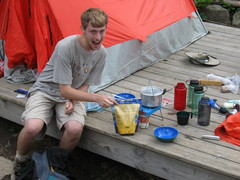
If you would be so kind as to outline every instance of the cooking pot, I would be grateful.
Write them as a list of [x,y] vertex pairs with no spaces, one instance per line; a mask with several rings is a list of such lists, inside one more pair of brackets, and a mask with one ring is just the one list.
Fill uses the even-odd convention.
[[162,90],[161,88],[154,86],[145,86],[140,89],[140,93],[142,101],[142,105],[146,107],[152,108],[160,106],[162,103],[162,95],[166,93],[166,89]]

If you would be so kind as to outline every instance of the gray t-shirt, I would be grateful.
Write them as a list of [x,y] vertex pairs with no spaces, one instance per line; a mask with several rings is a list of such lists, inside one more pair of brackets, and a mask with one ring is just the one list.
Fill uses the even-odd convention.
[[103,46],[98,50],[90,52],[85,51],[81,46],[78,39],[78,35],[74,35],[67,37],[58,42],[52,55],[49,61],[43,70],[38,77],[36,81],[29,91],[30,93],[37,90],[40,90],[53,96],[60,101],[66,101],[66,99],[60,95],[59,84],[70,84],[72,88],[78,89],[81,85],[85,84],[92,85],[99,85],[101,81],[102,72],[105,64],[106,50]]

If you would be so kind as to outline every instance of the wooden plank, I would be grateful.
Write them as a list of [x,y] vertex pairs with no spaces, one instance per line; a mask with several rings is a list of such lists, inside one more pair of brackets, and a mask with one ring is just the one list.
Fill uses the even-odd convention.
[[211,38],[211,36],[213,36],[220,40],[224,39],[227,40],[234,40],[230,42],[236,42],[240,40],[240,36],[238,34],[237,36],[228,32],[228,33],[216,31],[213,32],[212,30],[209,34]]
[[204,22],[206,23],[204,23],[207,29],[213,32],[222,32],[220,33],[235,35],[237,37],[239,37],[240,31],[240,29],[236,27],[234,27],[222,25],[210,23]]
[[[221,47],[216,47],[215,44],[213,44],[207,43],[209,44],[201,43],[200,42],[198,43],[193,44],[187,48],[186,49],[187,51],[191,51],[188,49],[196,49],[192,51],[194,52],[198,51],[203,52],[205,52],[209,54],[214,53],[220,54],[224,54],[231,57],[238,57],[238,53],[236,49],[236,51],[232,51],[229,49],[224,49],[226,48],[219,46]],[[218,57],[217,55],[216,57]]]
[[17,89],[22,89],[29,90],[32,84],[14,84],[7,82],[8,81],[4,78],[0,78],[0,85],[1,83],[0,90],[0,99],[4,99],[4,100],[13,102],[20,105],[25,106],[26,100],[26,98],[17,98],[15,97],[19,94],[15,92],[13,92]]
[[24,106],[11,102],[11,101],[0,98],[0,117],[2,117],[18,124],[22,124],[20,120],[21,115],[24,109]]
[[220,35],[224,35],[219,33],[217,35],[216,32],[208,34],[200,39],[202,40],[200,41],[205,42],[213,42],[211,43],[215,44],[220,41],[221,42],[220,45],[227,46],[238,47],[239,45],[240,38],[236,38],[236,36],[234,35],[228,34],[228,36],[227,37],[223,36]]

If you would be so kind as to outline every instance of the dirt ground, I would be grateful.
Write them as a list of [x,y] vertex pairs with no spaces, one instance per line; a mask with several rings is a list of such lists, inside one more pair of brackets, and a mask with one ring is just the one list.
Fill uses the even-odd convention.
[[[130,167],[117,162],[87,151],[80,148],[75,148],[70,155],[71,162],[73,175],[78,179],[85,180],[165,180],[160,178]],[[16,150],[16,143],[18,134],[23,126],[21,126],[1,118],[0,119],[0,156],[8,159],[12,161],[14,158]],[[36,143],[34,147],[34,151],[41,151],[45,148],[50,146],[54,146],[58,144],[58,140],[50,137],[46,136],[44,140]],[[10,180],[10,175],[6,175],[2,180]]]

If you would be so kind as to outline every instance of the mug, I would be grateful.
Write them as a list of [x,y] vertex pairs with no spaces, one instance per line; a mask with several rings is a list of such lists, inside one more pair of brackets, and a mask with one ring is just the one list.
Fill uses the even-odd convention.
[[193,116],[192,112],[183,111],[179,111],[178,113],[177,111],[177,121],[179,125],[187,125],[188,123],[189,117],[193,118],[191,117]]

